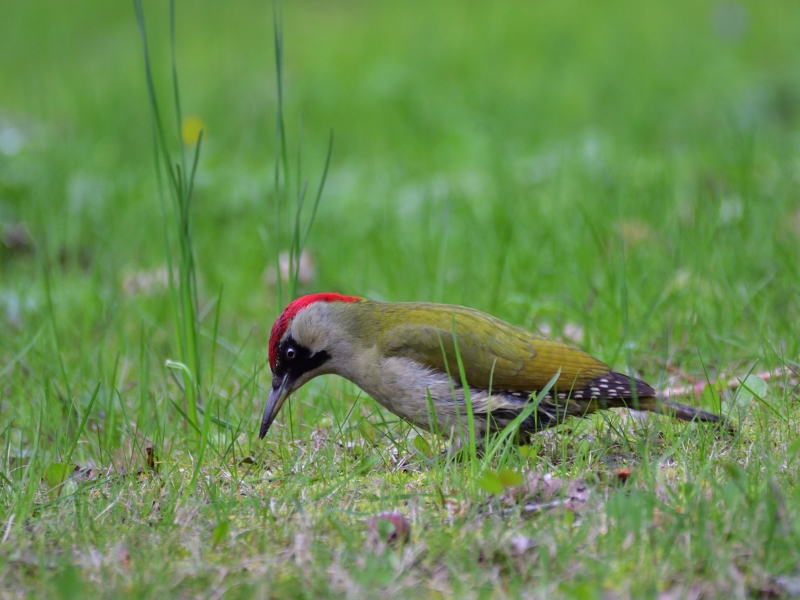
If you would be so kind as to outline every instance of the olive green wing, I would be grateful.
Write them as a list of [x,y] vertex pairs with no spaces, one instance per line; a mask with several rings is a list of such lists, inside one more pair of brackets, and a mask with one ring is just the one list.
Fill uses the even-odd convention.
[[[384,355],[406,357],[432,368],[442,370],[449,369],[450,374],[458,381],[458,364],[456,358],[456,344],[464,366],[467,381],[471,386],[498,389],[533,391],[542,389],[561,370],[556,387],[567,390],[584,388],[592,380],[608,373],[610,369],[602,362],[575,348],[531,333],[475,310],[454,306],[427,304],[409,304],[390,309],[404,311],[401,315],[388,314],[378,342]],[[454,339],[453,330],[454,317],[456,334]]]

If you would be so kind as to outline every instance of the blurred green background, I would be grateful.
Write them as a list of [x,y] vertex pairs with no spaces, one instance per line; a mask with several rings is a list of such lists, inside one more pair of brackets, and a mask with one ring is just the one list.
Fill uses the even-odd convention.
[[[323,377],[293,396],[265,441],[255,435],[270,378],[265,353],[270,326],[282,307],[270,275],[276,247],[288,247],[290,223],[276,224],[273,193],[276,93],[271,2],[177,2],[177,56],[184,116],[205,129],[192,212],[200,295],[203,400],[216,419],[202,442],[179,413],[185,396],[163,365],[178,359],[166,281],[164,227],[155,171],[142,49],[132,2],[0,1],[0,447],[6,455],[0,474],[0,578],[9,589],[49,596],[96,584],[95,594],[206,597],[242,584],[240,596],[345,594],[363,598],[378,585],[412,595],[449,589],[458,597],[564,592],[566,597],[653,597],[671,587],[678,596],[777,595],[797,585],[797,391],[785,372],[740,395],[722,394],[722,408],[742,430],[735,437],[661,418],[643,423],[617,414],[569,424],[513,454],[511,469],[587,482],[596,505],[583,513],[495,514],[463,464],[435,465],[419,453],[429,444],[346,383]],[[797,364],[800,279],[800,2],[687,2],[286,1],[284,7],[286,121],[294,191],[300,147],[303,178],[317,186],[331,128],[336,138],[324,197],[307,246],[314,268],[299,292],[331,290],[394,301],[423,300],[464,304],[575,343],[622,371],[634,372],[661,388]],[[177,150],[180,126],[171,111],[168,1],[145,1],[159,99]],[[405,551],[373,553],[365,531],[370,515],[399,508],[412,520],[413,542]],[[721,397],[709,388],[694,402],[719,411]]]
[[[568,321],[581,327],[582,344],[614,362],[627,349],[664,356],[677,345],[691,356],[697,343],[719,358],[752,358],[767,345],[796,356],[798,245],[800,233],[800,70],[800,6],[794,3],[660,2],[289,2],[285,3],[286,120],[294,163],[302,114],[303,175],[315,185],[323,164],[328,131],[335,131],[333,160],[322,205],[308,244],[317,272],[301,291],[331,289],[389,300],[426,300],[462,303],[496,313],[524,326],[560,331]],[[164,265],[161,213],[155,179],[141,45],[132,8],[127,2],[32,2],[4,3],[0,50],[0,220],[28,227],[36,252],[3,248],[0,320],[9,337],[23,339],[44,316],[40,261],[53,265],[54,308],[74,348],[86,347],[108,330],[135,337],[143,322],[167,327],[166,295],[125,291],[126,280]],[[276,233],[271,203],[276,93],[270,3],[178,3],[177,48],[184,114],[200,119],[206,128],[193,215],[202,300],[225,288],[222,332],[239,341],[256,326],[256,346],[263,345],[277,307],[274,291],[265,280]],[[161,102],[169,108],[169,35],[166,3],[148,1],[145,5]]]

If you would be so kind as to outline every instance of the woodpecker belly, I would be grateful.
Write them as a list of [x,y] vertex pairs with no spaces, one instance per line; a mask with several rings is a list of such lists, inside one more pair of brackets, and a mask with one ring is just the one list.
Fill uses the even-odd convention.
[[427,430],[431,429],[428,416],[429,410],[426,391],[430,389],[431,397],[442,398],[450,391],[449,379],[438,372],[409,359],[393,357],[378,362],[376,369],[366,369],[347,372],[343,375],[391,412],[412,423]]
[[[365,392],[394,414],[427,431],[436,431],[460,441],[468,440],[466,399],[463,387],[455,378],[452,382],[448,375],[407,358],[393,357],[381,362],[380,368],[367,377],[357,375],[348,377]],[[599,409],[632,406],[630,382],[636,381],[638,393],[643,400],[654,391],[644,382],[611,372],[608,376],[594,381],[586,388],[565,391],[551,390],[538,403],[532,414],[521,423],[520,432],[525,437],[561,423],[569,417],[583,417]],[[476,437],[483,436],[488,428],[493,432],[501,430],[527,409],[540,390],[490,390],[469,386]],[[622,398],[628,398],[627,405]]]

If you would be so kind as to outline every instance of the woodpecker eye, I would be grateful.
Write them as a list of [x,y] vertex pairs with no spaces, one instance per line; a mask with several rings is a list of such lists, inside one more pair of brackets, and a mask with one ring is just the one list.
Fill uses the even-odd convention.
[[294,348],[290,347],[288,347],[285,352],[285,356],[287,360],[291,360],[296,356],[296,352]]

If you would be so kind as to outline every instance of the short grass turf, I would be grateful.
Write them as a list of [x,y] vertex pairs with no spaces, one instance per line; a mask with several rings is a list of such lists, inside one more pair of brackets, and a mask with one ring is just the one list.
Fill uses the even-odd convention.
[[[517,597],[614,598],[785,597],[800,594],[800,538],[797,381],[800,251],[800,6],[791,3],[635,2],[287,2],[283,8],[289,157],[313,183],[320,175],[330,128],[335,132],[334,152],[323,201],[308,242],[316,273],[299,291],[334,290],[386,300],[424,300],[464,304],[574,342],[607,362],[664,388],[780,370],[771,380],[685,400],[729,414],[738,432],[615,414],[570,423],[502,456],[443,463],[441,442],[402,423],[336,377],[319,380],[297,394],[263,442],[256,435],[270,376],[264,349],[281,302],[266,272],[288,232],[276,223],[272,202],[276,97],[270,3],[198,3],[177,6],[177,55],[184,113],[205,124],[192,213],[202,320],[203,397],[209,418],[205,445],[181,414],[186,400],[164,362],[176,358],[159,196],[155,178],[142,54],[133,8],[127,3],[6,2],[0,22],[0,433],[0,596],[186,597]],[[161,3],[145,2],[156,79],[165,107],[169,105],[169,16]],[[388,543],[385,523],[370,520],[386,511],[399,511],[411,526],[408,543]],[[543,500],[541,490],[554,482],[579,491]],[[50,489],[64,463],[78,467],[61,488]]]

